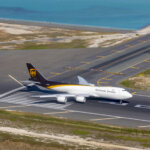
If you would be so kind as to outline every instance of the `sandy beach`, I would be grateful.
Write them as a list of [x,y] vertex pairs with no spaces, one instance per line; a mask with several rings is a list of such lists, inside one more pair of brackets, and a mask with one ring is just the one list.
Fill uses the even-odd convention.
[[0,19],[0,32],[1,30],[0,37],[0,49],[32,49],[30,48],[39,49],[40,46],[43,49],[48,48],[46,49],[57,48],[80,48],[82,47],[87,48],[108,47],[116,45],[129,40],[134,39],[147,34],[150,34],[150,26],[146,26],[145,28],[138,30],[127,30],[113,29],[96,27],[78,26],[69,25],[57,24],[42,22],[22,21],[16,20]]
[[108,28],[100,27],[84,26],[76,25],[62,24],[52,23],[46,22],[30,21],[21,20],[9,19],[0,19],[0,22],[3,23],[17,24],[22,25],[30,25],[35,26],[50,27],[60,28],[69,29],[77,30],[88,31],[105,32],[109,33],[112,32],[116,32],[125,33],[133,31],[134,30],[126,30],[120,29]]

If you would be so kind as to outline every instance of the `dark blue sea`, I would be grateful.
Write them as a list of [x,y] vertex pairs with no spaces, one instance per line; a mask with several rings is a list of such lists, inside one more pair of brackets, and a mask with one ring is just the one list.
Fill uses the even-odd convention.
[[150,0],[0,0],[0,18],[35,21],[50,22],[54,23],[67,24],[80,25],[91,26],[111,28],[132,29],[138,29],[150,24]]

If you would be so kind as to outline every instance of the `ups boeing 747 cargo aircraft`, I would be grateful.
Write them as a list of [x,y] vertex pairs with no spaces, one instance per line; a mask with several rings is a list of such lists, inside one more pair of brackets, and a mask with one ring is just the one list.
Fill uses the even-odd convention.
[[78,102],[86,102],[86,98],[89,97],[96,97],[109,99],[113,99],[120,100],[121,103],[123,100],[131,98],[132,96],[129,92],[122,88],[116,87],[104,87],[96,86],[92,84],[87,82],[86,80],[79,76],[78,75],[79,84],[72,84],[64,83],[60,82],[48,81],[31,65],[33,64],[27,63],[27,67],[30,75],[29,81],[26,81],[26,83],[29,83],[34,85],[38,85],[54,91],[61,92],[60,94],[54,94],[42,95],[38,95],[35,97],[44,98],[48,98],[52,97],[56,98],[58,102],[65,103],[67,102],[67,98],[69,97],[73,97]]

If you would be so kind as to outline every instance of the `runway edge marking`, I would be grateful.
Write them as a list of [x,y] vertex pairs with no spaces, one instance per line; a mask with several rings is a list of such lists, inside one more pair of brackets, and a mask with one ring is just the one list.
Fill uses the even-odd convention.
[[96,113],[89,112],[74,110],[64,109],[62,110],[74,111],[74,113],[80,113],[92,115],[103,116],[110,117],[114,118],[113,117],[121,119],[132,120],[137,121],[146,122],[150,123],[150,120],[139,119],[137,118],[124,117],[113,115],[104,114]]
[[99,121],[110,120],[117,119],[121,119],[118,117],[119,118],[114,117],[112,118],[100,118],[94,119],[90,119],[90,121]]

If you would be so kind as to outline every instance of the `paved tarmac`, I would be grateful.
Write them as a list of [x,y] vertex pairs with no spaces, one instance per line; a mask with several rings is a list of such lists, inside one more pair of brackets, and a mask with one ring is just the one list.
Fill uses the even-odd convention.
[[[21,86],[8,77],[8,73],[14,76],[19,80],[26,80],[29,76],[25,64],[27,62],[32,62],[44,76],[48,79],[73,83],[77,83],[76,75],[80,75],[87,79],[89,82],[104,86],[110,85],[111,86],[120,86],[119,82],[124,79],[137,73],[149,68],[150,64],[150,35],[145,36],[111,48],[76,49],[56,50],[34,50],[28,51],[24,50],[20,51],[10,50],[0,50],[0,57],[0,94],[7,92]],[[72,119],[89,121],[120,126],[144,128],[145,129],[150,129],[150,96],[148,92],[127,89],[131,92],[136,92],[132,99],[125,101],[120,105],[119,101],[100,99],[88,99],[85,104],[77,103],[71,99],[65,104],[58,103],[53,99],[40,99],[31,97],[34,95],[46,93],[49,91],[42,89],[39,90],[35,87],[26,90],[22,90],[13,94],[8,95],[8,96],[0,99],[0,109],[17,110],[21,111],[39,113]]]

